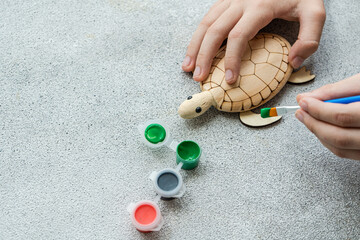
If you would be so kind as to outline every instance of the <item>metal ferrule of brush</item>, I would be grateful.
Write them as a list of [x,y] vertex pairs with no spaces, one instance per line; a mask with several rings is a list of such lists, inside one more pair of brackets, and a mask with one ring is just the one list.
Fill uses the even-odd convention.
[[298,106],[284,106],[282,107],[276,107],[277,115],[280,116],[278,115],[283,115],[289,113],[294,112],[299,109],[301,108]]

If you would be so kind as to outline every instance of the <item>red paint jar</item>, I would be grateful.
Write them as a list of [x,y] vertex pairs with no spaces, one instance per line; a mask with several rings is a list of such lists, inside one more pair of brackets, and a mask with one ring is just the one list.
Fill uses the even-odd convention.
[[161,228],[163,224],[163,219],[160,210],[158,206],[155,202],[147,200],[143,200],[136,203],[133,203],[128,206],[128,211],[130,214],[131,221],[138,231],[142,232],[146,232],[159,231]]

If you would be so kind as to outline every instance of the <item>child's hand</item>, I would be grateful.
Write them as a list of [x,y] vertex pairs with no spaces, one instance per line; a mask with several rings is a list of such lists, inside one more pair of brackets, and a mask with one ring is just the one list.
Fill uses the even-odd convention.
[[326,85],[312,92],[298,95],[297,100],[301,108],[295,115],[301,122],[305,124],[308,129],[317,136],[323,145],[336,155],[340,157],[360,160],[360,102],[345,104],[324,103],[320,100],[326,100],[357,95],[360,95],[360,74],[357,75],[333,84]]
[[186,55],[182,65],[183,70],[187,72],[194,71],[193,79],[197,81],[202,81],[206,79],[210,70],[212,60],[224,39],[228,38],[226,55],[225,56],[225,79],[230,84],[235,82],[239,73],[240,67],[240,59],[244,52],[247,42],[253,38],[259,30],[269,24],[273,19],[278,18],[284,19],[290,21],[300,21],[300,29],[298,39],[293,46],[289,54],[289,60],[294,68],[298,68],[304,60],[317,50],[321,35],[325,19],[325,12],[323,0],[218,0],[212,7],[201,22],[193,36],[188,47]]

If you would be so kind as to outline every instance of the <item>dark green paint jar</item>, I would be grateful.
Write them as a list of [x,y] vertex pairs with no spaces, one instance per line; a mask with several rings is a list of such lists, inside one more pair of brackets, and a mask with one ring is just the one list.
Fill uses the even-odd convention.
[[177,164],[182,163],[182,169],[188,170],[193,169],[198,166],[199,161],[201,154],[201,150],[199,146],[196,142],[188,140],[184,141],[179,144],[178,145],[176,149],[176,160]]

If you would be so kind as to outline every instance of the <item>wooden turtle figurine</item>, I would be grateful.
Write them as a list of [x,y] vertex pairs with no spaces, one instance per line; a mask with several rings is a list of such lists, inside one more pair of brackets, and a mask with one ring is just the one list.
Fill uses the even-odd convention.
[[306,71],[305,67],[294,73],[292,68],[288,60],[288,54],[291,46],[288,41],[279,35],[273,34],[260,33],[253,39],[248,42],[247,48],[241,60],[241,65],[239,77],[235,83],[230,86],[225,80],[225,74],[224,59],[226,46],[223,46],[218,52],[212,63],[210,73],[207,79],[200,83],[202,92],[188,97],[179,107],[178,112],[182,118],[189,119],[199,116],[205,112],[212,106],[221,111],[230,112],[240,112],[240,120],[245,124],[251,126],[264,126],[279,120],[281,116],[270,118],[261,118],[260,114],[256,114],[248,110],[259,107],[271,99],[283,88],[287,81],[294,83],[302,83],[312,80],[315,76]]

